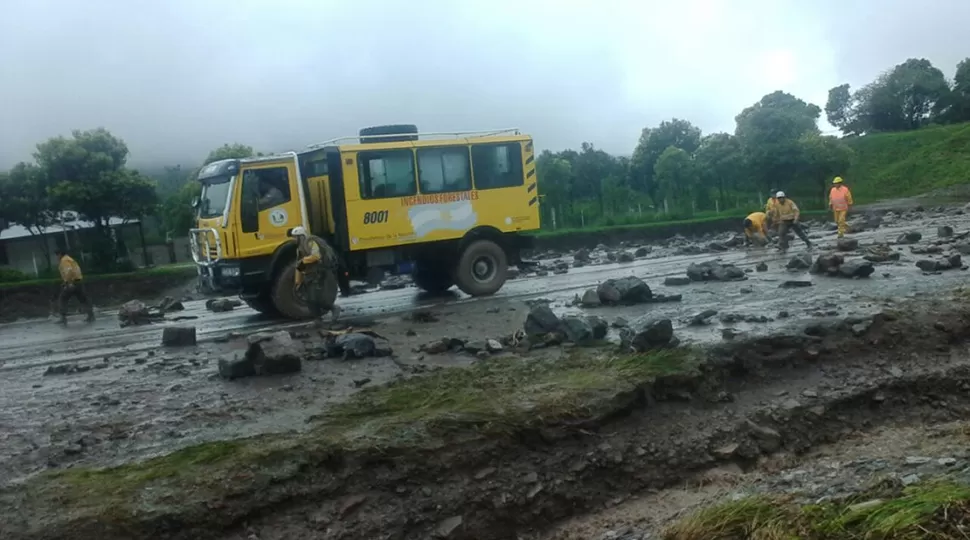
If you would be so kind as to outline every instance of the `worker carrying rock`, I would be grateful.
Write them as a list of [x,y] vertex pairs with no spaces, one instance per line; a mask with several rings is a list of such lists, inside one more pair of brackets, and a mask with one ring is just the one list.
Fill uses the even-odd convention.
[[776,192],[776,202],[772,209],[771,220],[777,224],[779,229],[779,249],[785,252],[788,248],[788,231],[791,230],[800,238],[805,242],[807,247],[811,249],[813,246],[800,222],[800,211],[796,203],[792,200],[787,198],[783,191]]
[[833,186],[830,191],[829,196],[829,204],[833,212],[834,221],[837,225],[838,234],[838,238],[843,238],[848,229],[846,218],[848,210],[853,204],[851,192],[847,186],[845,186],[842,178],[837,176],[833,180]]
[[58,304],[60,317],[58,322],[63,325],[67,325],[67,304],[72,297],[76,297],[87,314],[87,323],[95,320],[93,308],[84,290],[82,273],[78,263],[63,250],[59,248],[55,250],[55,254],[58,259],[58,268],[62,281],[58,297]]
[[319,321],[326,312],[331,312],[333,322],[339,317],[340,309],[335,303],[338,290],[337,270],[338,264],[337,256],[330,246],[322,239],[307,232],[305,228],[300,226],[292,229],[289,234],[298,241],[297,253],[298,259],[296,269],[294,286],[298,289],[302,288],[312,315]]
[[743,225],[746,245],[755,244],[759,246],[764,246],[768,241],[767,216],[766,212],[753,212],[746,217],[743,221]]

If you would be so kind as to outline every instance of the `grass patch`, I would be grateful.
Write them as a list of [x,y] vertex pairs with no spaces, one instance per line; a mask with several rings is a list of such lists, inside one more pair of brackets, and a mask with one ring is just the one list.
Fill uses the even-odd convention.
[[308,432],[205,443],[143,462],[104,469],[77,468],[40,475],[25,487],[39,509],[54,504],[69,504],[73,514],[120,524],[148,510],[171,509],[260,493],[274,485],[303,476],[342,453],[435,448],[447,440],[467,440],[485,436],[503,436],[535,426],[561,423],[609,412],[618,407],[614,397],[660,375],[691,371],[695,365],[694,353],[686,350],[661,351],[638,355],[613,356],[600,349],[575,349],[557,359],[496,358],[464,368],[450,368],[360,392],[316,418]]
[[893,484],[880,487],[843,502],[829,502],[815,505],[799,506],[784,498],[754,497],[726,503],[702,510],[672,525],[663,534],[665,540],[755,539],[766,540],[814,540],[847,539],[899,540],[967,538],[967,529],[970,524],[970,487],[947,480],[936,480],[904,488]]
[[[198,274],[195,264],[185,264],[168,265],[138,270],[131,272],[104,274],[84,274],[84,283],[125,279],[134,279],[157,276],[174,276],[183,275],[189,278]],[[7,288],[15,288],[31,286],[57,284],[61,282],[59,277],[54,278],[34,279],[16,282],[0,283],[0,289]]]

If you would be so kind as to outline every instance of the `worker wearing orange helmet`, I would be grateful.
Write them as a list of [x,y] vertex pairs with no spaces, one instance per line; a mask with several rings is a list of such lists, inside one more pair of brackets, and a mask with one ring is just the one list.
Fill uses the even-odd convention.
[[838,231],[838,237],[842,238],[848,230],[846,218],[848,210],[853,204],[851,192],[847,186],[845,186],[842,178],[837,176],[833,181],[833,186],[830,190],[829,197],[829,204],[833,212],[834,219],[837,225]]

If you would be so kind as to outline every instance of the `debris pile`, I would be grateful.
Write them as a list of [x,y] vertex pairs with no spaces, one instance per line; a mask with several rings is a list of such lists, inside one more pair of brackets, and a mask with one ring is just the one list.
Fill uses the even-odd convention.
[[814,274],[823,274],[835,277],[856,278],[864,278],[869,276],[875,271],[872,262],[864,260],[850,260],[846,261],[841,255],[835,254],[823,254],[818,257],[809,271]]
[[923,259],[916,262],[916,266],[921,270],[925,272],[936,272],[954,269],[962,269],[962,259],[960,254],[954,254],[942,259]]
[[232,359],[221,358],[218,366],[220,376],[229,380],[258,375],[284,374],[298,372],[302,370],[301,357],[303,352],[301,348],[285,330],[272,333],[261,333],[248,336],[248,349],[242,358],[236,357]]
[[595,316],[568,316],[560,318],[546,305],[537,305],[532,308],[526,319],[524,327],[525,338],[546,345],[553,345],[566,341],[578,344],[586,344],[605,338],[608,332],[609,325],[605,319]]
[[150,324],[151,322],[160,320],[164,318],[164,313],[155,310],[151,310],[145,303],[138,300],[131,300],[122,305],[119,309],[118,316],[121,328],[132,325],[139,325]]
[[693,281],[738,281],[747,279],[745,272],[736,266],[728,264],[724,264],[718,261],[708,261],[700,263],[693,263],[687,268],[686,273],[688,278]]

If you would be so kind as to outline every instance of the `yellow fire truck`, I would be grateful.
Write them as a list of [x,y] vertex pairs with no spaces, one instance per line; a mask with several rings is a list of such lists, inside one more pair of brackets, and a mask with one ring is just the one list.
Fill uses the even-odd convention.
[[494,131],[420,134],[414,125],[394,125],[361,129],[358,136],[334,139],[297,152],[247,159],[227,159],[204,166],[197,177],[203,188],[197,203],[197,227],[190,231],[191,246],[204,288],[225,293],[236,293],[257,311],[296,319],[310,317],[310,310],[294,284],[297,245],[287,232],[299,225],[328,242],[340,256],[340,287],[346,294],[350,279],[374,279],[375,273],[410,266],[415,284],[425,291],[441,292],[455,285],[469,296],[493,295],[505,283],[509,264],[520,263],[520,250],[528,246],[529,236],[520,234],[540,227],[534,144],[530,137],[514,129]]

